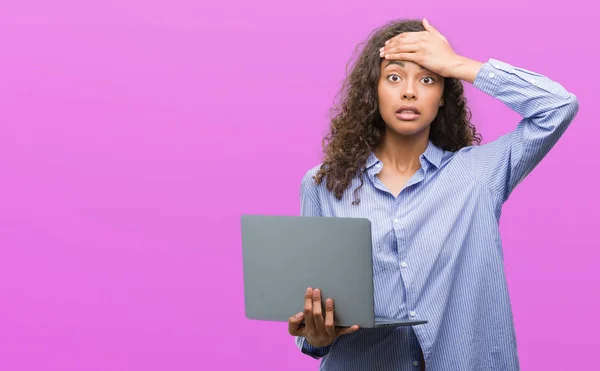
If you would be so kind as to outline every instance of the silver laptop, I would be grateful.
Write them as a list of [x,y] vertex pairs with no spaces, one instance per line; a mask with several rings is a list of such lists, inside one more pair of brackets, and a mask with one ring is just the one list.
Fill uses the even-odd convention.
[[327,297],[334,300],[336,326],[351,326],[356,324],[363,328],[386,326],[408,326],[426,324],[427,320],[417,320],[375,317],[371,225],[369,219],[296,216],[243,215],[241,219],[245,312],[247,319],[287,322],[291,316],[303,310],[305,291],[309,287],[322,289],[322,305]]

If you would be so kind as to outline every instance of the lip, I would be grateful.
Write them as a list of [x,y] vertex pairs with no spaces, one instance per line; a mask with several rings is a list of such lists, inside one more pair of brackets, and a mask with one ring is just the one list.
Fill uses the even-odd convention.
[[411,106],[405,105],[401,107],[395,112],[398,114],[402,111],[407,110],[411,110],[415,112],[416,114],[420,114],[420,112],[415,106]]
[[[396,111],[396,117],[401,120],[404,121],[414,121],[416,120],[420,117],[420,113],[418,109],[414,106],[402,106],[401,108]],[[405,110],[410,110],[414,112],[415,113],[411,113],[401,112]]]

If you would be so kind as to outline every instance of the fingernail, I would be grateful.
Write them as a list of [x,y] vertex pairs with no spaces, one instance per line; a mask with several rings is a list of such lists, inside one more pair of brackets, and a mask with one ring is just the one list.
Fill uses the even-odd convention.
[[306,293],[306,295],[310,295],[311,293],[311,288],[307,288]]
[[320,292],[320,290],[319,289],[315,289],[314,292],[314,296],[317,297],[319,296]]
[[299,312],[301,313],[296,314],[296,318],[302,318],[303,316],[303,312]]
[[383,52],[385,48],[386,47],[383,47],[378,50],[381,52]]

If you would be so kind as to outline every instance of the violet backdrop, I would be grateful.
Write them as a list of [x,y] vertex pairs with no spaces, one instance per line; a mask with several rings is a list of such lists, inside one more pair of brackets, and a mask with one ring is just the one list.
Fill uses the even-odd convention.
[[[581,110],[569,130],[536,170],[518,187],[505,207],[501,222],[507,272],[523,370],[594,370],[600,326],[599,226],[600,222],[599,169],[600,126],[593,114],[598,107],[598,52],[597,5],[590,1],[572,0],[563,8],[541,0],[492,2],[474,1],[259,1],[123,0],[119,1],[23,0],[3,3],[0,10],[0,369],[8,371],[43,370],[316,370],[318,362],[298,352],[285,324],[249,321],[244,316],[239,216],[243,213],[299,214],[299,183],[304,172],[321,161],[320,142],[327,128],[328,111],[357,43],[365,39],[373,28],[394,18],[428,18],[450,41],[457,53],[482,61],[494,58],[547,75],[578,96]],[[487,142],[513,129],[520,118],[501,103],[466,85],[474,122]]]

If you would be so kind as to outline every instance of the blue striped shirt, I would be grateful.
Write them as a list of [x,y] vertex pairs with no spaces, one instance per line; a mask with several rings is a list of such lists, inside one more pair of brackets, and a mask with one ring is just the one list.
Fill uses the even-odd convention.
[[577,98],[557,83],[541,75],[491,58],[481,68],[473,84],[477,89],[501,101],[522,117],[516,129],[487,144],[469,146],[455,152],[445,151],[430,143],[420,158],[421,166],[396,198],[377,177],[384,164],[372,153],[366,163],[365,183],[360,191],[361,204],[352,206],[353,190],[360,184],[357,177],[339,201],[326,188],[324,182],[317,186],[312,178],[320,166],[314,167],[306,173],[301,182],[301,215],[335,217],[366,217],[372,222],[375,297],[375,315],[385,317],[427,319],[428,324],[411,327],[364,329],[340,337],[328,348],[314,348],[302,337],[296,337],[296,344],[300,349],[321,359],[320,370],[380,370],[419,371],[422,351],[428,370],[498,370],[507,371],[520,369],[512,314],[504,269],[499,224],[502,206],[513,190],[536,166],[552,148],[576,115],[579,106]]

